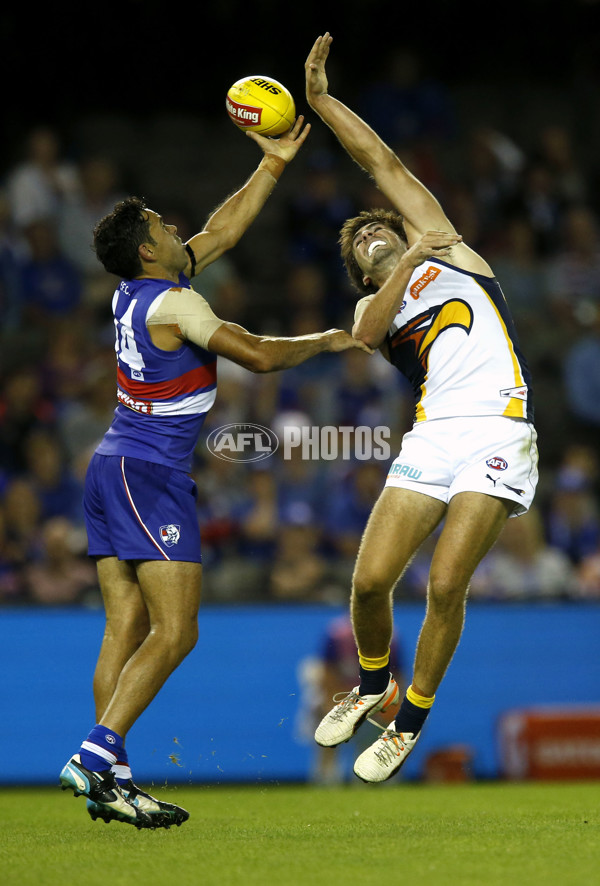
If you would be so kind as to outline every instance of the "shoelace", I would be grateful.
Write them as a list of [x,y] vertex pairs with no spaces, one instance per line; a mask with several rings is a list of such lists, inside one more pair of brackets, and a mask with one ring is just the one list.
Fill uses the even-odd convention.
[[402,739],[402,734],[388,729],[382,734],[379,740],[381,747],[373,753],[379,763],[384,766],[394,761],[394,759],[406,748]]
[[357,704],[363,704],[358,693],[358,692],[353,691],[348,694],[338,693],[334,695],[332,700],[337,703],[339,698],[341,699],[334,710],[331,713],[331,720],[339,720],[352,708],[356,707]]
[[[367,721],[383,733],[378,740],[381,744],[380,748],[373,754],[381,765],[385,765],[390,762],[401,752],[405,749],[405,744],[402,737],[402,733],[391,730],[389,726],[385,727],[371,717],[367,717]],[[401,741],[399,746],[396,739]]]

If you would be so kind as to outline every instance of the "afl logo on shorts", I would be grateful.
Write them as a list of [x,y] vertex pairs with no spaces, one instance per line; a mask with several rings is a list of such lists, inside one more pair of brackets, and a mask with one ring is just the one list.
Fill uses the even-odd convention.
[[492,457],[486,460],[486,464],[489,468],[500,471],[503,471],[507,469],[508,465],[507,461],[501,457]]
[[168,524],[160,527],[160,537],[162,542],[166,547],[170,547],[178,543],[180,536],[180,526],[175,524]]

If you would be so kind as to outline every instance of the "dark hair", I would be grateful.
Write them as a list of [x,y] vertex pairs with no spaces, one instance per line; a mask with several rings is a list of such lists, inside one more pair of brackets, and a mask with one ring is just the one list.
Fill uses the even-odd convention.
[[360,211],[358,216],[347,220],[341,229],[339,241],[341,248],[341,253],[344,264],[352,285],[362,294],[369,294],[377,291],[377,287],[372,284],[365,285],[363,281],[364,274],[354,256],[353,243],[357,233],[364,226],[375,223],[381,224],[395,232],[406,245],[407,239],[402,215],[394,210],[378,209]]
[[112,212],[100,220],[94,228],[93,237],[93,246],[97,256],[106,271],[125,279],[132,279],[141,274],[142,266],[138,250],[140,245],[145,242],[155,242],[150,235],[149,218],[145,213],[146,207],[144,201],[137,197],[129,197],[116,204]]

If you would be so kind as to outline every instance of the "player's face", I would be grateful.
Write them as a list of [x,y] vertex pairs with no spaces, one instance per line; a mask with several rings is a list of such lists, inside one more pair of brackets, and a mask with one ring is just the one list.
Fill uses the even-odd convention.
[[150,234],[154,242],[153,253],[155,261],[168,270],[178,273],[186,267],[188,260],[188,256],[181,239],[178,235],[176,225],[167,225],[161,216],[151,210],[146,210],[150,222],[149,227]]
[[389,275],[402,255],[406,250],[406,246],[396,232],[379,223],[371,223],[360,228],[353,241],[353,252],[356,260],[365,277],[379,284]]

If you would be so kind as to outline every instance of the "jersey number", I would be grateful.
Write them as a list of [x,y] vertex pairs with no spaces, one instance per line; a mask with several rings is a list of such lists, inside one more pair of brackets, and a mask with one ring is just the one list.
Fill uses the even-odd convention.
[[132,377],[138,380],[143,380],[143,370],[145,366],[141,353],[138,351],[132,325],[132,317],[133,311],[138,299],[132,299],[131,303],[119,321],[115,317],[116,339],[115,348],[119,360],[128,365],[131,371]]

